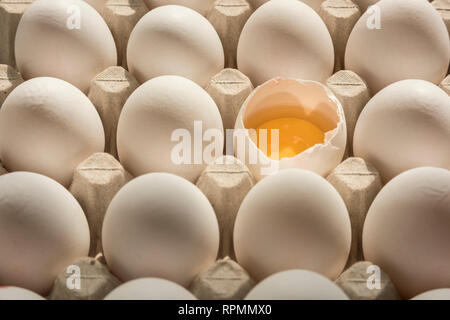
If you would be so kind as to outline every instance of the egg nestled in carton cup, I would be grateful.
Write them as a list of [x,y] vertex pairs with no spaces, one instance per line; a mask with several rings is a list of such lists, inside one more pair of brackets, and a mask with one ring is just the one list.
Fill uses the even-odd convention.
[[249,167],[257,180],[283,169],[292,168],[308,169],[322,176],[326,175],[339,164],[344,156],[347,138],[345,117],[341,103],[328,88],[319,82],[306,80],[281,78],[275,78],[256,88],[245,101],[237,117],[234,135],[234,149],[236,156]]

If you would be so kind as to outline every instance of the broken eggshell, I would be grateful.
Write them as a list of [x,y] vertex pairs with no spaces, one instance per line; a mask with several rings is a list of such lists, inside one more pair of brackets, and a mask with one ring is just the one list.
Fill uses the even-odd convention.
[[[248,166],[257,180],[283,169],[292,168],[298,168],[310,170],[320,175],[325,176],[341,162],[345,151],[347,134],[344,112],[341,103],[328,88],[316,81],[280,78],[274,78],[256,88],[245,101],[238,115],[235,126],[234,149],[236,156]],[[248,130],[270,120],[284,117],[293,117],[306,120],[316,125],[325,133],[324,143],[315,145],[291,158],[283,158],[279,160],[271,160],[266,155],[255,143],[252,136],[252,130]]]

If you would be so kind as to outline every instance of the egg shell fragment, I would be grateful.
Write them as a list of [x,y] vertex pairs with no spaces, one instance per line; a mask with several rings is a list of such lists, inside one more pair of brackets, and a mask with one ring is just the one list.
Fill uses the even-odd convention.
[[[255,178],[259,180],[266,176],[287,168],[298,168],[311,170],[323,176],[329,174],[341,161],[345,151],[346,143],[346,121],[341,103],[328,88],[318,82],[280,78],[276,78],[268,81],[254,90],[245,101],[237,117],[235,129],[240,130],[235,133],[234,148],[236,156],[249,167]],[[325,132],[325,140],[323,144],[318,144],[291,158],[284,158],[278,161],[269,159],[257,146],[251,136],[252,132],[248,129],[256,128],[260,124],[270,120],[284,117],[292,117],[306,120],[314,124]]]

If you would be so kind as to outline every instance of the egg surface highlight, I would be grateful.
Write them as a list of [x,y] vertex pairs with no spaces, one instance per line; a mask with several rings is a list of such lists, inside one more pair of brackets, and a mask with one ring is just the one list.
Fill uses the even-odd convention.
[[136,178],[127,184],[115,195],[108,208],[105,217],[102,230],[103,249],[107,263],[112,272],[124,281],[144,277],[158,277],[173,281],[183,286],[188,286],[194,277],[215,262],[219,245],[219,232],[217,219],[213,209],[207,198],[195,185],[180,177],[165,173],[152,173]]
[[[211,162],[217,157],[222,155],[224,140],[222,119],[216,104],[206,91],[190,80],[177,76],[161,76],[148,81],[135,90],[128,99],[123,108],[119,119],[117,133],[117,145],[119,158],[123,166],[135,176],[151,172],[167,172],[179,175],[193,182],[197,179],[209,161],[204,155],[211,143],[216,144],[217,148],[211,152]],[[208,130],[214,131],[218,135],[210,142],[203,138]],[[185,146],[184,152],[177,152],[177,146]],[[186,158],[179,158],[179,154]]]
[[240,36],[237,52],[237,61],[238,69],[250,78],[255,87],[270,79],[278,76],[291,78],[324,81],[332,74],[334,66],[334,51],[331,37],[325,24],[319,16],[312,8],[298,0],[279,0],[268,2],[256,10],[247,21]]
[[145,3],[150,10],[151,10],[157,7],[168,5],[176,5],[185,6],[190,8],[196,11],[205,16],[206,16],[209,11],[212,7],[215,1],[216,0],[144,0]]
[[161,75],[179,75],[192,80],[204,88],[212,77],[224,68],[224,52],[219,36],[210,22],[196,11],[182,6],[170,5],[156,8],[152,10],[140,19],[131,33],[127,48],[127,61],[129,70],[140,83]]
[[444,288],[440,289],[437,289],[428,291],[420,294],[411,299],[412,300],[450,300],[450,288]]
[[104,152],[104,132],[101,120],[94,106],[82,92],[72,85],[60,79],[44,77],[40,77],[26,81],[14,89],[6,99],[0,111],[0,158],[7,171],[29,171],[39,173],[50,177],[67,187],[71,184],[74,169],[80,163],[95,152]]
[[[269,81],[258,87],[251,93],[242,106],[236,120],[234,138],[234,148],[236,157],[247,165],[257,180],[284,169],[293,168],[308,169],[325,176],[340,163],[344,154],[346,145],[346,125],[343,109],[340,102],[328,88],[318,82],[300,80],[276,78]],[[271,130],[278,129],[278,133]]]
[[8,287],[0,286],[0,300],[45,300],[43,297],[29,290],[17,287]]
[[114,39],[106,23],[97,11],[90,5],[81,0],[36,0],[28,8],[20,20],[17,30],[15,41],[15,57],[19,71],[25,80],[32,78],[44,76],[59,78],[73,84],[86,94],[88,90],[91,79],[108,67],[117,65],[117,54]]
[[305,270],[294,269],[294,270],[283,271],[272,275],[268,277],[256,285],[246,296],[244,300],[349,300],[345,293],[334,283],[327,278],[317,273]]
[[89,227],[84,212],[76,200],[63,186],[51,179],[39,174],[24,172],[16,172],[0,176],[0,251],[2,255],[0,262],[0,284],[25,288],[41,294],[46,294],[51,288],[57,276],[66,270],[64,269],[78,258],[88,254],[90,241]]
[[288,169],[268,177],[260,181],[251,189],[243,201],[237,215],[234,230],[234,247],[237,260],[242,267],[247,270],[254,279],[258,281],[274,273],[291,269],[305,269],[317,272],[333,280],[337,278],[344,268],[349,254],[351,239],[351,229],[349,217],[345,204],[340,196],[330,183],[320,176],[310,171],[297,169]]
[[117,287],[104,298],[104,300],[198,300],[187,289],[173,282],[164,279],[156,278],[141,278],[139,279],[131,280]]
[[353,142],[354,155],[366,160],[377,168],[384,182],[388,181],[398,174],[409,169],[422,166],[432,166],[450,169],[450,97],[441,89],[432,83],[421,80],[403,80],[390,85],[382,90],[369,101],[361,113],[356,124]]
[[422,167],[409,170],[399,175],[386,184],[376,197],[368,211],[363,230],[363,250],[365,259],[377,265],[387,273],[403,298],[410,298],[425,291],[440,288],[450,287],[450,235],[448,231],[450,227],[450,171],[445,169],[429,167]]
[[348,40],[345,55],[345,68],[354,71],[365,80],[373,95],[390,84],[405,79],[420,79],[429,81],[436,84],[440,83],[447,73],[450,57],[450,45],[449,34],[441,16],[428,1],[420,0],[382,0],[376,3],[378,9],[373,12],[366,11],[355,25]]

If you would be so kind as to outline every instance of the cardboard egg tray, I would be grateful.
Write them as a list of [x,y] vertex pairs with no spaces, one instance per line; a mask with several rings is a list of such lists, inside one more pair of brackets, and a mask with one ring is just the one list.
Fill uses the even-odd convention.
[[[122,107],[129,96],[140,85],[126,69],[126,47],[129,35],[137,21],[149,11],[141,0],[109,0],[102,14],[112,32],[118,51],[118,66],[108,68],[92,79],[88,96],[96,108],[102,120],[105,131],[105,153],[93,154],[76,168],[69,190],[80,203],[87,217],[91,234],[90,255],[72,263],[79,266],[81,271],[81,289],[72,290],[67,288],[66,281],[70,274],[63,273],[57,278],[48,299],[101,299],[121,283],[109,271],[102,255],[101,228],[106,210],[111,200],[118,190],[132,178],[124,169],[117,158],[116,139],[117,124]],[[328,0],[323,2],[319,13],[330,31],[335,49],[335,73],[325,83],[342,103],[347,121],[347,148],[343,162],[330,173],[327,179],[341,195],[349,212],[352,228],[352,243],[346,269],[336,281],[351,299],[401,299],[388,275],[381,271],[381,287],[370,290],[366,283],[371,274],[367,271],[371,263],[363,260],[361,241],[363,223],[370,204],[383,186],[376,168],[362,159],[352,157],[352,138],[358,116],[371,96],[364,80],[352,71],[343,70],[345,47],[352,28],[361,15],[359,8],[350,0]],[[248,168],[242,164],[209,164],[196,183],[212,204],[219,222],[221,240],[217,262],[197,277],[190,286],[190,291],[200,299],[242,299],[255,284],[249,275],[234,259],[232,235],[235,217],[242,201],[255,182]],[[236,50],[240,32],[253,10],[245,0],[218,0],[207,16],[217,31],[224,46],[226,68],[212,78],[205,89],[215,101],[221,113],[225,129],[233,128],[239,109],[253,88],[249,79],[236,68]],[[33,0],[0,0],[0,106],[11,91],[24,80],[14,68],[14,37],[20,17]],[[450,28],[450,0],[436,0],[432,3],[441,14],[448,28]],[[450,75],[440,85],[450,96]],[[0,175],[7,172],[0,166]]]

